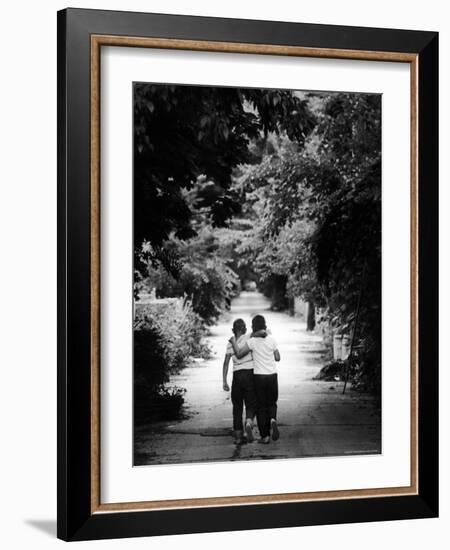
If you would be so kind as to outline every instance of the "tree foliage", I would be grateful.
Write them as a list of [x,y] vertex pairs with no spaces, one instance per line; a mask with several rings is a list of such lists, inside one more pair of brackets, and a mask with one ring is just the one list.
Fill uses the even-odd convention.
[[229,265],[229,259],[221,256],[220,251],[221,243],[210,226],[204,226],[195,237],[185,241],[172,237],[165,242],[165,251],[166,255],[176,259],[177,266],[176,271],[173,267],[169,270],[159,261],[150,261],[147,266],[146,275],[143,279],[146,287],[155,289],[157,297],[161,298],[170,297],[188,297],[192,304],[193,309],[207,324],[212,324],[230,304],[231,298],[237,294],[240,288],[238,276]]
[[249,142],[271,132],[285,132],[293,139],[302,143],[314,126],[315,118],[309,111],[305,102],[290,91],[167,85],[135,83],[133,89],[134,109],[134,244],[138,249],[143,241],[149,241],[155,247],[160,247],[172,232],[177,238],[185,239],[194,235],[191,223],[192,212],[186,199],[185,191],[192,188],[199,176],[205,175],[211,183],[210,194],[206,188],[203,194],[204,207],[210,207],[213,224],[217,226],[224,225],[229,217],[235,212],[235,201],[229,191],[233,169],[238,165],[252,160]]
[[293,142],[285,137],[278,138],[272,151],[262,156],[261,163],[244,168],[237,186],[246,189],[257,223],[250,242],[245,246],[252,251],[256,269],[259,274],[263,290],[275,298],[284,288],[288,297],[299,296],[321,307],[322,315],[333,328],[350,332],[354,331],[356,308],[361,294],[361,312],[357,329],[359,341],[364,343],[367,372],[371,371],[367,385],[380,383],[381,340],[381,104],[379,96],[356,94],[332,94],[314,98],[313,108],[318,124],[303,145]]
[[362,296],[357,338],[365,349],[363,375],[364,383],[370,390],[379,391],[381,352],[381,99],[378,95],[343,93],[295,93],[288,91],[161,85],[137,83],[134,87],[134,226],[136,280],[157,290],[158,296],[188,296],[195,311],[208,323],[213,323],[247,279],[256,280],[260,289],[272,298],[274,307],[283,309],[294,296],[315,303],[321,316],[334,330],[354,331],[357,304]]

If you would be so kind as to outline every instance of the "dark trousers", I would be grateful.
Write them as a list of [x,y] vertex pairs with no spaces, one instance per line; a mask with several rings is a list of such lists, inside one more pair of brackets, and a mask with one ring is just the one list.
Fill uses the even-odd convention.
[[244,369],[233,372],[233,377],[231,391],[231,398],[233,406],[233,430],[238,431],[238,430],[243,431],[243,420],[242,418],[244,405],[245,403],[246,419],[252,419],[256,410],[256,400],[253,370],[249,369]]
[[270,435],[270,421],[272,418],[276,419],[277,412],[278,386],[277,374],[271,374],[269,375],[254,375],[254,379],[257,402],[257,413],[258,427],[261,437],[265,437]]

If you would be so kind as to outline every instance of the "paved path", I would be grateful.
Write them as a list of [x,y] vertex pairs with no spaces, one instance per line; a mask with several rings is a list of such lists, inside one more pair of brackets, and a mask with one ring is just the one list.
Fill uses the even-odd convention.
[[[267,459],[354,454],[372,454],[381,452],[381,428],[380,415],[375,408],[371,397],[350,391],[342,395],[342,382],[333,383],[313,380],[325,361],[323,355],[324,351],[319,335],[307,332],[303,322],[285,313],[269,311],[267,300],[258,292],[244,292],[232,302],[231,311],[223,316],[220,323],[212,328],[209,343],[213,349],[213,358],[198,362],[171,379],[171,383],[186,388],[185,403],[186,418],[177,422],[166,422],[141,426],[136,431],[135,448],[135,464],[167,463]],[[222,363],[227,340],[231,334],[232,319],[243,317],[249,328],[251,316],[262,312],[278,344],[282,360],[278,365],[279,389],[278,414],[281,439],[266,446],[255,443],[238,446],[233,444],[230,393],[222,391]]]

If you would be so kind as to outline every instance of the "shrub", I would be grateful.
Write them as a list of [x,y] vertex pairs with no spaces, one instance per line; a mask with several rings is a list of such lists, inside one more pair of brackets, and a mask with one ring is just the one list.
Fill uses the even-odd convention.
[[135,386],[144,392],[151,392],[168,381],[169,376],[162,337],[156,327],[149,326],[139,330],[134,330],[134,378]]
[[238,287],[238,278],[232,269],[228,267],[224,261],[217,259],[208,259],[205,263],[197,264],[191,263],[184,266],[181,276],[181,281],[184,290],[188,295],[192,296],[192,304],[194,311],[198,313],[207,324],[213,324],[224,310],[228,309],[231,302],[231,298],[235,295]]
[[207,324],[212,325],[224,310],[228,309],[232,298],[239,292],[239,279],[235,272],[220,258],[203,258],[197,258],[183,259],[183,264],[177,279],[170,274],[161,266],[148,269],[149,277],[140,285],[148,290],[155,288],[156,293],[159,298],[188,297],[192,308]]
[[134,331],[134,415],[136,420],[163,419],[173,419],[179,416],[184,400],[183,396],[184,390],[177,388],[167,389],[165,385],[169,379],[169,373],[163,340],[158,330],[151,326]]
[[179,416],[184,400],[183,395],[186,390],[176,387],[167,387],[170,376],[189,364],[192,357],[209,358],[210,350],[202,341],[205,331],[200,318],[193,310],[189,301],[180,298],[143,304],[137,307],[134,326],[134,385],[135,415],[139,418],[156,418],[173,419]]
[[224,310],[229,309],[231,299],[240,292],[240,282],[239,277],[231,266],[235,263],[230,257],[230,246],[229,239],[222,242],[223,231],[218,237],[210,226],[203,226],[196,236],[185,242],[173,237],[164,242],[164,247],[156,251],[148,243],[141,255],[145,259],[143,273],[136,272],[135,283],[135,292],[137,296],[141,292],[150,292],[154,289],[158,298],[188,297],[193,309],[209,326],[213,324]]
[[138,306],[136,312],[135,329],[141,330],[147,328],[153,328],[159,336],[163,350],[168,372],[176,372],[187,365],[192,357],[208,358],[210,352],[208,347],[202,342],[205,332],[201,318],[194,311],[190,301],[182,298],[172,298]]

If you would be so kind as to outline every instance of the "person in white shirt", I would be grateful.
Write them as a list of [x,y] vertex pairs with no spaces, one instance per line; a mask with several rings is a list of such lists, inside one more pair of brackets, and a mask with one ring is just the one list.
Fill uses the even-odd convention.
[[252,353],[254,365],[254,380],[257,403],[257,413],[258,427],[261,438],[259,442],[265,444],[270,443],[270,434],[275,442],[279,437],[279,432],[277,420],[278,381],[276,363],[280,361],[280,354],[275,339],[271,334],[267,334],[266,322],[264,316],[258,315],[252,319],[253,335],[258,335],[250,338],[241,345],[234,336],[229,340],[238,359],[245,357],[248,353]]
[[[234,353],[232,345],[228,341],[223,366],[223,390],[229,391],[227,380],[229,364],[231,357],[233,362],[233,375],[231,391],[231,397],[233,408],[233,428],[236,444],[241,444],[244,442],[243,435],[244,426],[242,417],[245,403],[245,431],[247,442],[253,442],[253,418],[256,412],[256,399],[253,374],[254,364],[252,354],[250,351],[238,358]],[[242,319],[236,319],[233,324],[233,333],[239,346],[242,346],[249,340],[250,336],[246,334],[247,329],[245,323]]]

